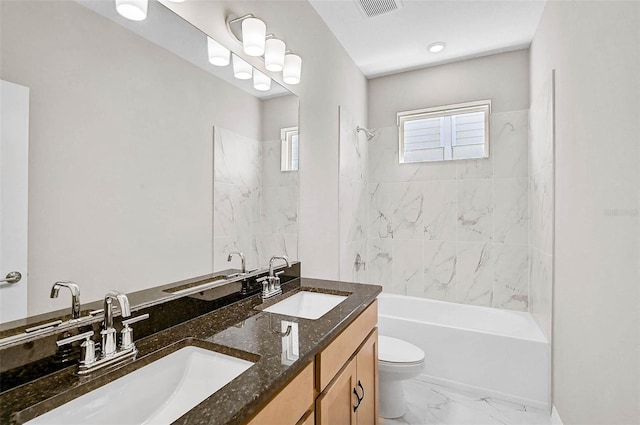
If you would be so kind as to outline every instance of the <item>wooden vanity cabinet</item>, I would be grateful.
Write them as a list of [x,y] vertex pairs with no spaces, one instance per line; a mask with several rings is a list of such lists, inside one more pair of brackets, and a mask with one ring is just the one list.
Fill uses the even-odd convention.
[[316,384],[319,394],[316,400],[316,425],[335,425],[350,424],[369,425],[378,424],[378,332],[376,327],[377,321],[377,301],[375,301],[346,329],[324,350],[316,356]]
[[335,378],[316,400],[316,425],[333,425],[350,424],[369,425],[378,424],[378,385],[377,354],[378,334],[377,329],[374,329],[355,355],[349,361]]
[[249,421],[248,425],[378,425],[378,359],[377,301],[375,301],[363,312],[323,350],[315,356],[315,360],[307,366]]
[[304,420],[310,412],[312,417],[315,396],[314,385],[314,362],[311,362],[295,377],[268,403],[246,424],[249,425],[287,425],[306,424]]

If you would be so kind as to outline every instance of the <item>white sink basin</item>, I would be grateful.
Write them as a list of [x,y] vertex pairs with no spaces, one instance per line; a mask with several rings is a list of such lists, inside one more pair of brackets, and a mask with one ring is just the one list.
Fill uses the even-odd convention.
[[104,424],[170,424],[253,365],[251,362],[194,346],[188,346],[174,352],[127,375],[69,402],[26,423],[30,425],[43,424],[49,425],[58,424],[89,424],[93,425]]
[[305,291],[301,291],[287,298],[263,310],[263,311],[273,313],[309,319],[318,319],[346,299],[346,296],[328,294]]

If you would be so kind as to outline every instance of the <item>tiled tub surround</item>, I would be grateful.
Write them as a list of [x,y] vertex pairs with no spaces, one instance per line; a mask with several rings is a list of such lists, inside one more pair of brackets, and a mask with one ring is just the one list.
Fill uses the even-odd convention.
[[528,136],[528,110],[490,114],[490,155],[487,159],[409,164],[399,164],[397,126],[377,129],[376,136],[369,143],[369,190],[367,256],[367,282],[381,282],[385,292],[469,304],[527,311],[529,302],[529,275],[528,224],[529,220],[527,140]]
[[244,422],[275,394],[284,385],[307,365],[309,361],[337,335],[361,312],[374,301],[381,289],[377,286],[307,279],[294,279],[282,287],[287,292],[300,289],[333,291],[350,293],[347,299],[319,320],[309,320],[289,317],[285,319],[298,323],[299,337],[299,358],[290,365],[282,364],[282,338],[271,330],[280,328],[281,317],[254,309],[262,303],[258,295],[248,298],[137,341],[136,345],[139,351],[138,359],[132,363],[108,373],[82,380],[73,374],[77,366],[73,366],[0,394],[0,423],[21,423],[137,369],[187,344],[192,344],[220,349],[229,354],[249,353],[257,362],[245,372],[176,421],[177,424],[232,424]]
[[230,251],[238,250],[245,254],[248,269],[267,266],[272,254],[285,254],[292,260],[297,260],[298,210],[298,172],[280,172],[280,141],[271,140],[263,142],[246,137],[220,127],[214,127],[214,182],[213,186],[214,258],[214,270],[228,268],[227,256]]
[[549,344],[530,314],[525,312],[511,311],[389,294],[380,294],[379,299],[379,335],[387,335],[407,341],[421,348],[425,353],[425,365],[420,379],[437,384],[542,409],[548,409],[549,391]]
[[530,210],[530,233],[529,254],[531,259],[529,272],[530,290],[530,310],[548,339],[551,339],[553,259],[554,194],[554,141],[553,80],[551,74],[539,93],[534,94],[530,108],[529,165],[530,173],[528,191]]
[[340,164],[339,187],[340,264],[340,280],[358,282],[362,283],[366,281],[366,264],[356,269],[355,263],[356,254],[360,254],[362,261],[366,262],[368,204],[368,170],[367,163],[369,142],[364,133],[355,131],[358,125],[346,109],[340,105],[339,110],[339,160]]

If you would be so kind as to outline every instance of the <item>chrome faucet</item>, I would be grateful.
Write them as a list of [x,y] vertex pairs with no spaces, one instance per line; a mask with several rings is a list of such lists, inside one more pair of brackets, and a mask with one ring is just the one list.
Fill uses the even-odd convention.
[[112,305],[114,300],[117,300],[120,307],[121,314],[123,318],[129,317],[131,315],[129,302],[127,296],[124,294],[116,291],[112,291],[107,293],[104,300],[104,319],[103,328],[101,332],[102,338],[102,357],[110,357],[114,355],[116,351],[116,330],[113,326],[113,316]]
[[290,267],[290,263],[288,258],[285,254],[281,256],[272,256],[269,262],[269,275],[270,277],[274,277],[274,273],[273,266],[274,261],[280,259],[284,261],[285,261],[287,267]]
[[282,292],[279,275],[285,272],[283,270],[274,274],[274,269],[273,265],[274,261],[279,259],[285,261],[287,267],[290,267],[290,263],[288,257],[284,255],[280,256],[274,256],[270,258],[269,265],[269,275],[261,278],[256,281],[258,282],[262,282],[263,286],[261,297],[264,299],[266,299],[283,293]]
[[70,290],[72,297],[72,319],[79,319],[81,310],[80,297],[80,290],[78,285],[72,282],[68,281],[60,281],[55,283],[54,283],[51,289],[50,298],[57,298],[59,294],[59,289],[62,287],[68,288]]
[[238,251],[231,251],[228,255],[227,261],[230,262],[232,258],[233,255],[238,255],[241,259],[241,270],[242,274],[246,274],[246,262],[245,257],[243,253]]
[[[133,341],[133,330],[130,325],[139,321],[149,318],[149,313],[127,319],[131,314],[129,300],[125,294],[115,291],[111,291],[104,297],[104,317],[103,328],[100,332],[102,339],[101,350],[96,350],[95,344],[91,339],[94,331],[89,331],[60,340],[56,342],[59,347],[77,341],[84,340],[81,345],[81,357],[78,374],[84,375],[103,367],[135,359],[138,352]],[[114,299],[118,303],[121,311],[123,328],[121,332],[121,344],[117,348],[116,330],[113,325],[113,305]]]

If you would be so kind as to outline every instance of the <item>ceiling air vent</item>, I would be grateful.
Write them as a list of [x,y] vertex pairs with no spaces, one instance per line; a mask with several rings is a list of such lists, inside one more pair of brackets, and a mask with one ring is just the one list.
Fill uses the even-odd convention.
[[392,12],[402,7],[401,0],[355,0],[361,11],[366,18],[369,18]]

